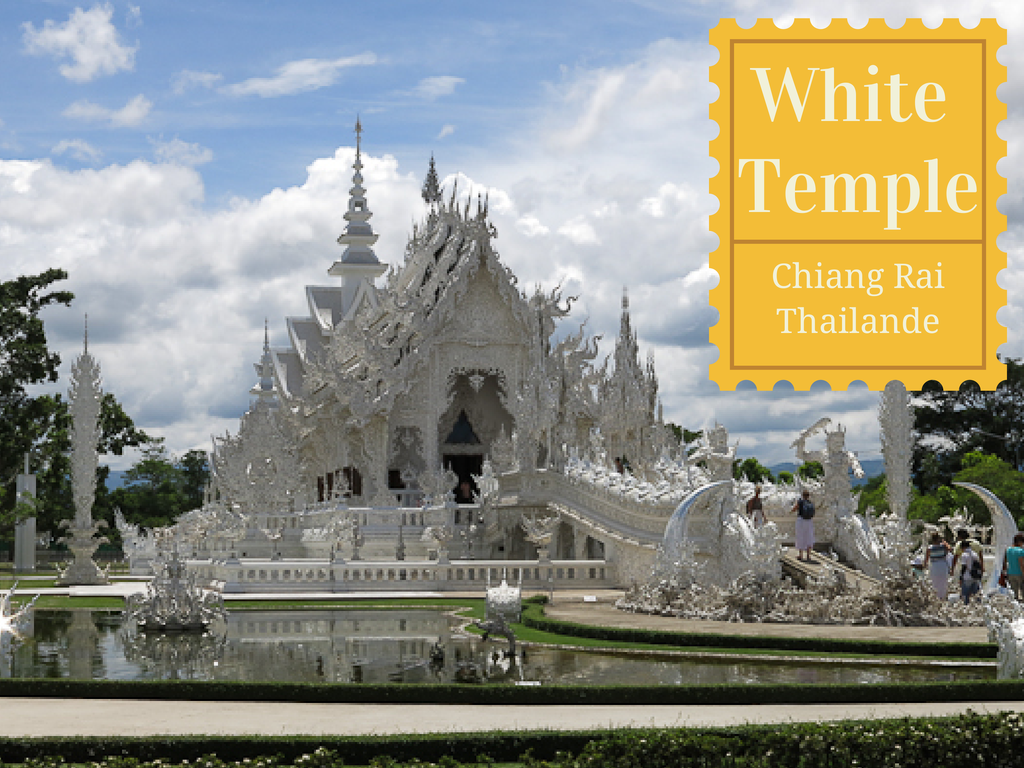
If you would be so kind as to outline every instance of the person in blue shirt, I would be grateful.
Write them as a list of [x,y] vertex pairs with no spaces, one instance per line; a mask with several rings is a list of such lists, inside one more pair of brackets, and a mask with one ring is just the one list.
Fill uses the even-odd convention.
[[1007,580],[1016,600],[1022,600],[1022,587],[1024,587],[1024,573],[1021,560],[1024,556],[1024,534],[1019,533],[1014,536],[1013,545],[1006,550],[1004,564]]

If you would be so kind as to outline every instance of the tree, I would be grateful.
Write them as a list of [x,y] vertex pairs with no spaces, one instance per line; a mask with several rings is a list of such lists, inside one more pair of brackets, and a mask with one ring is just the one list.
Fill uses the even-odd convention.
[[853,493],[857,496],[857,510],[858,514],[864,514],[868,507],[872,507],[877,515],[889,512],[889,506],[886,494],[887,488],[885,475],[881,474],[871,478],[865,483],[853,489]]
[[734,475],[735,479],[746,479],[754,483],[761,483],[765,481],[774,482],[773,474],[769,468],[761,464],[756,457],[749,457],[741,461],[734,462]]
[[203,492],[209,477],[209,470],[205,452],[197,450],[189,451],[178,460],[174,460],[162,444],[156,443],[143,449],[143,457],[125,474],[125,485],[110,492],[110,503],[121,510],[127,521],[148,528],[170,525],[182,513],[201,506],[203,502]]
[[[1017,471],[1009,464],[999,457],[978,452],[971,452],[964,455],[961,469],[954,477],[955,482],[968,482],[984,487],[996,495],[1006,506],[1016,520],[1021,521],[1024,516],[1024,474]],[[987,507],[977,495],[965,489],[956,488],[958,506],[966,506],[976,521],[986,524],[991,523],[991,516]]]
[[1024,365],[1020,359],[1006,358],[1007,378],[993,391],[983,391],[973,382],[966,383],[957,391],[943,391],[937,382],[928,382],[922,391],[913,394],[918,404],[914,407],[915,427],[918,437],[915,447],[913,464],[915,485],[924,493],[932,492],[942,485],[949,485],[954,475],[961,469],[964,456],[972,452],[979,452],[1000,458],[1012,467],[1018,467],[1019,458],[1024,457]]
[[817,461],[806,461],[798,467],[797,474],[802,478],[806,480],[814,479],[824,475],[824,469],[821,463]]
[[39,275],[20,277],[0,283],[0,484],[7,489],[0,502],[4,510],[10,510],[15,503],[13,489],[15,477],[21,469],[24,454],[42,437],[46,404],[28,394],[26,389],[29,385],[57,381],[60,357],[48,349],[43,322],[39,314],[45,307],[56,304],[69,305],[73,298],[71,292],[48,290],[53,283],[67,278],[67,273],[59,269],[51,269]]
[[689,444],[701,438],[703,433],[699,431],[692,431],[681,426],[668,421],[666,425],[674,434],[678,443],[682,443]]
[[206,488],[210,478],[210,473],[207,452],[196,449],[188,450],[178,461],[177,465],[183,477],[183,493],[185,500],[185,511],[200,507],[204,504]]
[[[74,515],[69,460],[71,421],[67,403],[60,394],[29,396],[27,386],[57,381],[60,357],[48,349],[43,321],[39,316],[42,309],[53,304],[69,305],[73,298],[71,292],[49,290],[53,283],[67,278],[67,273],[59,269],[51,269],[39,275],[20,277],[0,284],[0,521],[24,515],[24,510],[16,511],[15,476],[22,470],[24,453],[35,452],[34,469],[37,476],[37,499],[34,508],[40,530],[55,530],[58,522]],[[138,429],[111,393],[106,393],[101,403],[99,453],[121,454],[126,447],[143,445],[152,439],[144,432]],[[107,470],[102,467],[98,470],[97,509],[102,512]]]

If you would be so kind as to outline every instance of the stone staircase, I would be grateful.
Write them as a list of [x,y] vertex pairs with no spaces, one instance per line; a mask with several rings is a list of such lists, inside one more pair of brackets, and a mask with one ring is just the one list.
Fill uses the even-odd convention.
[[815,551],[810,562],[801,561],[797,559],[797,551],[792,548],[788,548],[782,558],[782,564],[783,574],[789,576],[798,586],[806,587],[811,577],[817,577],[823,573],[826,561],[852,586],[862,593],[876,590],[879,584],[878,580],[868,576],[862,572],[847,565],[832,559],[830,554]]

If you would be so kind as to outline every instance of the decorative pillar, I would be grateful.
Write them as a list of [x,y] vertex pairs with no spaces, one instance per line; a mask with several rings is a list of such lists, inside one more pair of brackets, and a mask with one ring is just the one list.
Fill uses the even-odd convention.
[[[15,527],[15,547],[14,568],[16,572],[34,572],[36,567],[36,517],[34,515],[17,520]],[[17,476],[16,485],[16,500],[31,506],[35,504],[36,493],[36,476],[30,472],[29,461],[29,454],[26,452],[24,459],[24,473]]]
[[366,426],[363,431],[364,449],[369,459],[368,474],[372,497],[368,491],[363,494],[369,498],[369,505],[376,507],[395,507],[398,501],[388,493],[388,468],[387,463],[388,453],[388,431],[387,416],[375,416]]
[[83,352],[72,365],[69,401],[72,422],[71,435],[72,450],[71,455],[72,485],[75,508],[75,519],[62,521],[61,526],[67,528],[68,535],[62,538],[72,553],[72,561],[56,580],[59,586],[106,584],[108,580],[106,573],[98,568],[92,557],[98,545],[105,542],[105,538],[93,538],[99,528],[106,525],[105,521],[93,523],[91,511],[95,496],[96,471],[98,463],[99,418],[102,395],[99,363],[88,353],[88,339],[86,329]]
[[586,544],[587,536],[585,532],[580,526],[573,525],[573,559],[578,560],[582,560],[586,559]]

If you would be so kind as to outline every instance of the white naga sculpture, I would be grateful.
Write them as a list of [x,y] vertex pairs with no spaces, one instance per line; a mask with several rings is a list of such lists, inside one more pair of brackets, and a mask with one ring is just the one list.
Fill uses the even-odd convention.
[[87,585],[108,583],[107,573],[97,566],[92,557],[97,547],[107,539],[94,537],[99,529],[106,525],[105,521],[93,522],[92,509],[95,496],[98,455],[97,451],[100,433],[99,421],[102,396],[99,364],[88,351],[88,331],[86,326],[83,353],[77,357],[72,367],[69,403],[72,423],[71,436],[71,464],[73,496],[75,507],[75,519],[62,521],[61,526],[67,528],[67,535],[61,539],[72,553],[72,560],[60,574],[57,583],[61,585]]

